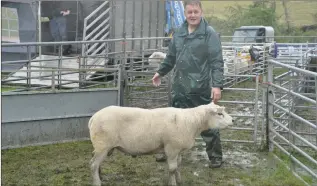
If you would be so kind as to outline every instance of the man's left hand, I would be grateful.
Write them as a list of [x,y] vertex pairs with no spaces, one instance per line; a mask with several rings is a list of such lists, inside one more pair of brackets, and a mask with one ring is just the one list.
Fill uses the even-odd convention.
[[211,93],[213,102],[216,104],[217,104],[217,103],[221,98],[221,89],[217,87],[213,87],[215,88],[212,88]]

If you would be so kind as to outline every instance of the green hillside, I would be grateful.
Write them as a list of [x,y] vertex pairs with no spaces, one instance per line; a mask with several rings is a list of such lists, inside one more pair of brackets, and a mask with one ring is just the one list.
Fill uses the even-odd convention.
[[[292,25],[295,26],[300,26],[313,24],[317,22],[317,20],[314,20],[313,14],[317,14],[317,1],[290,1],[292,2],[287,2],[287,5]],[[236,4],[240,4],[238,5],[245,6],[249,5],[253,2],[251,1],[224,1],[218,0],[220,1],[203,1],[203,7],[205,16],[211,16],[211,15],[215,16],[219,18],[225,18],[227,12],[226,11],[226,7],[230,6],[234,6]],[[284,9],[282,5],[282,2],[278,1],[276,3],[276,7],[277,13],[279,17],[279,21],[284,22],[285,22]]]

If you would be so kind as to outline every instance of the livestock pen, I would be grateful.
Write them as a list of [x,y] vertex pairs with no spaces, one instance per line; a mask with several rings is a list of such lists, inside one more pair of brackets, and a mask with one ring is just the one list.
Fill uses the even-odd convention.
[[[169,106],[171,73],[165,77],[160,87],[153,87],[150,80],[156,68],[151,66],[145,53],[167,50],[159,44],[166,38],[123,38],[110,40],[73,42],[75,44],[109,43],[114,42],[123,43],[123,51],[98,55],[88,55],[84,54],[73,57],[56,56],[55,59],[28,59],[25,67],[16,72],[7,71],[2,77],[2,87],[7,86],[7,91],[2,93],[2,185],[91,185],[89,162],[92,156],[92,148],[88,136],[88,119],[95,112],[106,105],[118,105],[151,108]],[[197,138],[195,147],[184,155],[181,172],[183,177],[184,185],[250,185],[303,185],[304,182],[297,178],[281,164],[275,161],[275,156],[282,157],[283,162],[287,162],[288,157],[293,158],[292,154],[272,149],[272,146],[285,145],[274,137],[271,133],[286,133],[281,128],[274,130],[266,126],[276,126],[270,121],[274,121],[273,115],[267,116],[268,111],[272,111],[271,107],[279,103],[267,101],[274,84],[268,83],[290,71],[296,71],[301,72],[303,77],[310,75],[316,78],[316,74],[302,69],[263,58],[260,62],[248,65],[248,69],[244,73],[235,71],[225,75],[227,84],[223,92],[223,97],[219,104],[226,106],[228,112],[236,118],[234,127],[221,131],[221,135],[225,162],[222,168],[212,170],[208,168],[204,145],[201,138]],[[154,156],[143,156],[134,158],[116,152],[107,161],[102,164],[102,179],[104,185],[164,185],[166,164],[155,162]],[[125,50],[125,44],[132,42],[143,42],[147,40],[158,40],[156,48],[138,51],[129,51]],[[314,183],[314,167],[308,167],[308,173],[301,172],[295,173],[309,185]],[[55,44],[61,46],[72,42],[59,43],[33,43],[3,44],[2,47],[22,46],[27,48],[31,46]],[[308,138],[305,142],[311,140],[305,148],[296,143],[292,143],[288,139],[287,145],[296,150],[304,148],[316,149],[314,138]],[[295,157],[305,164],[309,164],[312,159],[316,158],[314,151],[309,150],[303,157]],[[100,65],[89,64],[90,58],[101,58],[105,62]],[[317,132],[310,124],[317,121],[315,117],[305,122],[313,128],[307,132],[311,135]],[[316,112],[316,107],[306,106],[307,112]],[[296,133],[295,137],[303,135],[300,131],[293,131],[290,135]],[[286,105],[278,108],[283,111],[290,110]],[[132,56],[134,52],[144,54],[140,56]],[[267,147],[271,147],[272,152],[266,151]],[[224,42],[224,48],[231,44]],[[315,103],[309,98],[309,103]],[[6,64],[15,63],[11,61]]]

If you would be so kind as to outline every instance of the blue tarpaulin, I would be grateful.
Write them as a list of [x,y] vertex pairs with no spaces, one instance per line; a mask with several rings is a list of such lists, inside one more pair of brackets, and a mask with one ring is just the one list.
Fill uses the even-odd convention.
[[179,27],[181,26],[185,19],[183,2],[181,1],[172,1],[168,0],[167,2],[166,0],[166,13],[167,21],[166,25],[165,32],[167,35],[171,35],[173,33],[174,29]]

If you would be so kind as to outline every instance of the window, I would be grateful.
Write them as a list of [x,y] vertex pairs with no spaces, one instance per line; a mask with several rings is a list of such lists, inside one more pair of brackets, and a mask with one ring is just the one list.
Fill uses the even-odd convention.
[[254,29],[250,30],[252,29],[248,29],[244,30],[238,30],[234,32],[233,41],[234,42],[242,42],[240,43],[249,42],[255,42],[255,39],[257,30]]
[[15,8],[1,7],[1,39],[2,41],[11,42],[20,42],[19,33],[19,22],[18,18],[17,9]]

